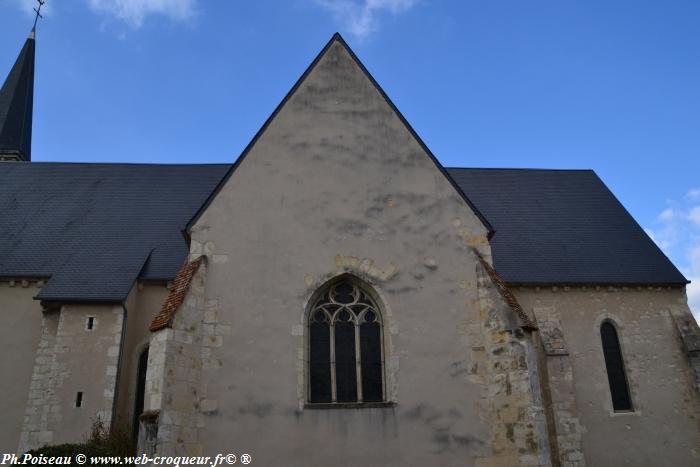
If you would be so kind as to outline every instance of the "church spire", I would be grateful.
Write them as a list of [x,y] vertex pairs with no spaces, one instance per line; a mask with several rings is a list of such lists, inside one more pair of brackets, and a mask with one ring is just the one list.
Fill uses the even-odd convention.
[[31,161],[31,148],[34,76],[35,58],[35,26],[30,33],[15,63],[0,90],[0,161],[6,160]]

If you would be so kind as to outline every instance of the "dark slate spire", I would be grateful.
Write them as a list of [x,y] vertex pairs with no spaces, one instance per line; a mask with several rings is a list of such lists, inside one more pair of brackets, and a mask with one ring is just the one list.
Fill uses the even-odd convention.
[[35,54],[35,29],[33,28],[22,49],[15,63],[0,90],[0,160],[10,160],[31,161],[31,148]]

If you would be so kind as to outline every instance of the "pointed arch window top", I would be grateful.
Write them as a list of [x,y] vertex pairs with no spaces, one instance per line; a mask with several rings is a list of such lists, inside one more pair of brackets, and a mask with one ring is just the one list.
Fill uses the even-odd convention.
[[326,322],[334,324],[340,322],[351,322],[357,324],[361,324],[365,322],[379,322],[379,317],[378,308],[369,295],[352,282],[345,280],[329,287],[315,302],[311,314],[311,322]]

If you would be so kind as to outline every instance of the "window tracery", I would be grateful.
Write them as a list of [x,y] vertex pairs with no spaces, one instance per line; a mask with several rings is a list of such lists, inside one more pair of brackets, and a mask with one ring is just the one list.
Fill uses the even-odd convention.
[[353,281],[345,279],[327,287],[314,302],[309,313],[309,403],[347,403],[380,402],[384,400],[384,384],[382,330],[382,323],[380,310],[370,295]]

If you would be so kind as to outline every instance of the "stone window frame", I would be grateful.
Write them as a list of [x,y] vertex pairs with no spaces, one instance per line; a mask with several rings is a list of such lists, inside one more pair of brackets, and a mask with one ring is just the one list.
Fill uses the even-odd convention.
[[[595,321],[595,332],[603,375],[605,379],[605,391],[606,397],[605,402],[605,406],[608,410],[610,416],[641,415],[641,411],[638,407],[630,376],[631,368],[628,363],[626,347],[624,340],[624,322],[620,317],[607,313],[602,313]],[[624,369],[624,373],[631,409],[627,410],[616,410],[613,405],[611,390],[609,383],[605,358],[601,334],[601,329],[604,323],[610,323],[614,328],[617,334],[618,342],[619,347]]]
[[[299,377],[303,387],[300,391],[301,400],[299,406],[308,409],[372,408],[392,407],[396,405],[395,396],[395,387],[396,375],[391,370],[396,364],[396,357],[392,351],[391,336],[393,327],[390,323],[392,312],[377,285],[364,278],[350,272],[343,272],[329,278],[315,287],[305,301],[302,318],[303,358],[303,376]],[[367,295],[374,302],[380,323],[382,379],[383,400],[379,402],[310,402],[310,344],[309,319],[314,306],[319,298],[332,286],[343,281],[348,281],[352,283]],[[359,377],[357,383],[359,388],[362,383]]]

